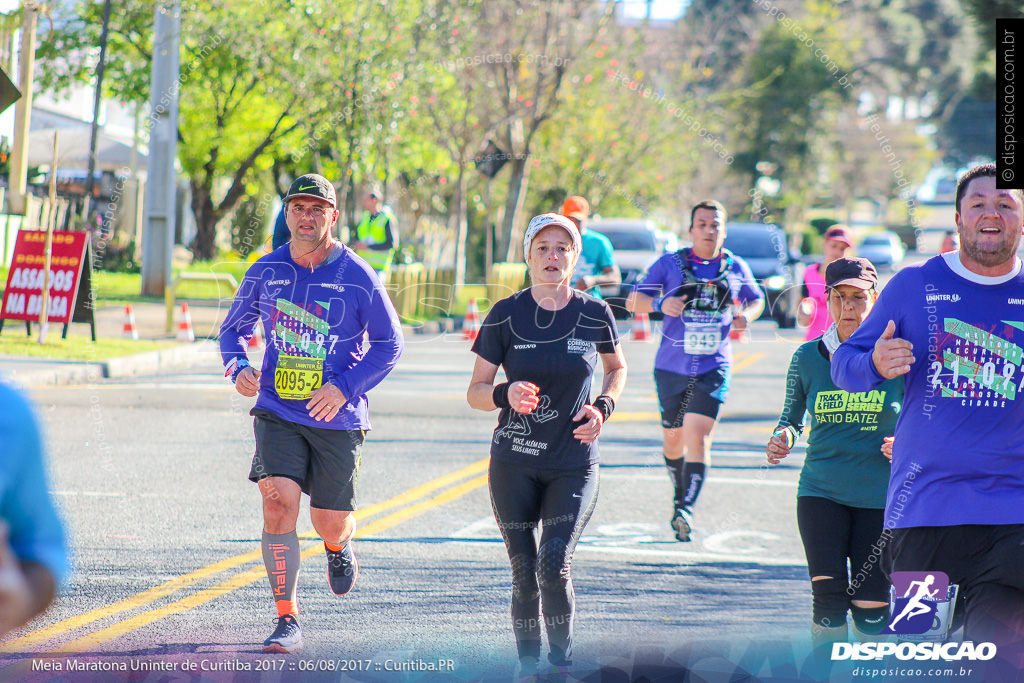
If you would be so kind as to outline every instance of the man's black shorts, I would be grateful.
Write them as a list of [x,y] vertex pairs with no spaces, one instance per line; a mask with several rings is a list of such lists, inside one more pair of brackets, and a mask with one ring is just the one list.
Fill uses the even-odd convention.
[[309,495],[311,507],[339,511],[355,511],[355,491],[358,478],[358,469],[364,435],[363,430],[341,430],[311,427],[287,421],[266,410],[253,409],[256,448],[249,476],[254,483],[271,476],[285,477],[293,480]]
[[891,539],[882,553],[885,571],[944,572],[951,583],[960,585],[959,603],[963,602],[967,613],[966,636],[979,642],[986,640],[1004,644],[1020,653],[1024,644],[1024,568],[1024,524],[1001,525],[965,525],[941,527],[918,527],[893,529]]
[[725,399],[729,384],[729,370],[725,368],[717,368],[695,376],[689,376],[655,368],[654,373],[663,427],[669,429],[681,428],[685,413],[694,413],[717,419],[720,408]]

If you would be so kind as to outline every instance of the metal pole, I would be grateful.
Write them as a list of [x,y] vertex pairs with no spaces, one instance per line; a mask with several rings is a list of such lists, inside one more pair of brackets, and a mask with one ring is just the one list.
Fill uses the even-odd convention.
[[49,209],[45,227],[46,232],[44,252],[44,259],[43,278],[41,296],[41,307],[39,321],[40,325],[38,343],[44,345],[48,328],[50,275],[52,252],[53,233],[55,229],[57,213],[56,186],[56,174],[58,155],[59,135],[58,131],[54,131],[53,146],[53,158],[49,176]]
[[83,212],[83,218],[88,219],[88,211],[92,198],[94,183],[94,176],[96,164],[96,150],[99,125],[98,121],[102,99],[102,89],[105,67],[109,28],[109,22],[111,10],[111,0],[105,0],[103,9],[99,59],[97,67],[93,115],[91,130],[87,175],[85,183],[85,198]]
[[150,146],[146,198],[145,230],[143,244],[142,275],[142,295],[162,296],[171,283],[173,242],[175,230],[175,160],[176,156],[179,88],[180,0],[171,0],[163,6],[157,6],[155,20],[154,50],[151,85]]
[[10,175],[9,204],[11,213],[24,216],[26,212],[28,141],[30,119],[33,95],[33,79],[36,23],[38,6],[34,0],[27,0],[24,4],[24,15],[19,56],[19,87],[23,95],[15,104],[15,125],[11,156]]

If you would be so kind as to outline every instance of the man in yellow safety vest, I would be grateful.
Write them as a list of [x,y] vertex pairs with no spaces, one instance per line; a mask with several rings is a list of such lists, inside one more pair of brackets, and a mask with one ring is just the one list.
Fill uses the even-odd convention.
[[350,245],[352,249],[382,276],[389,272],[394,254],[399,245],[398,233],[395,218],[390,208],[382,205],[382,193],[379,187],[374,186],[368,191],[363,204],[365,210],[355,230],[354,240]]

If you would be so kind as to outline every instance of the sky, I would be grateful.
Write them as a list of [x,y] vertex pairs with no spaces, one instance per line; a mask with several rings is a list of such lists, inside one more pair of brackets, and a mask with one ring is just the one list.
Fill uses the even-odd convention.
[[[691,0],[653,0],[651,11],[653,20],[674,20],[680,17]],[[641,19],[646,15],[648,0],[619,0],[626,17],[633,19]]]

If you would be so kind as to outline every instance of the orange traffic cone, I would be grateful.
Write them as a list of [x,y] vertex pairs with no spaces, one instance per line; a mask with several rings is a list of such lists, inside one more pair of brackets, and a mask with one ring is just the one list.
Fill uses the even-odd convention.
[[129,339],[138,340],[139,338],[135,317],[131,305],[126,305],[125,320],[123,328],[123,337]]
[[479,335],[480,327],[479,311],[478,310],[476,299],[473,298],[469,301],[463,327],[463,336],[465,340],[471,341],[475,341]]
[[179,327],[176,340],[194,342],[195,338],[192,321],[187,302],[183,303],[181,309],[182,317],[179,323]]
[[654,337],[651,328],[648,313],[635,313],[634,322],[632,329],[631,338],[633,341],[652,342]]
[[262,348],[263,344],[262,321],[258,321],[254,329],[253,334],[248,343],[248,348]]

